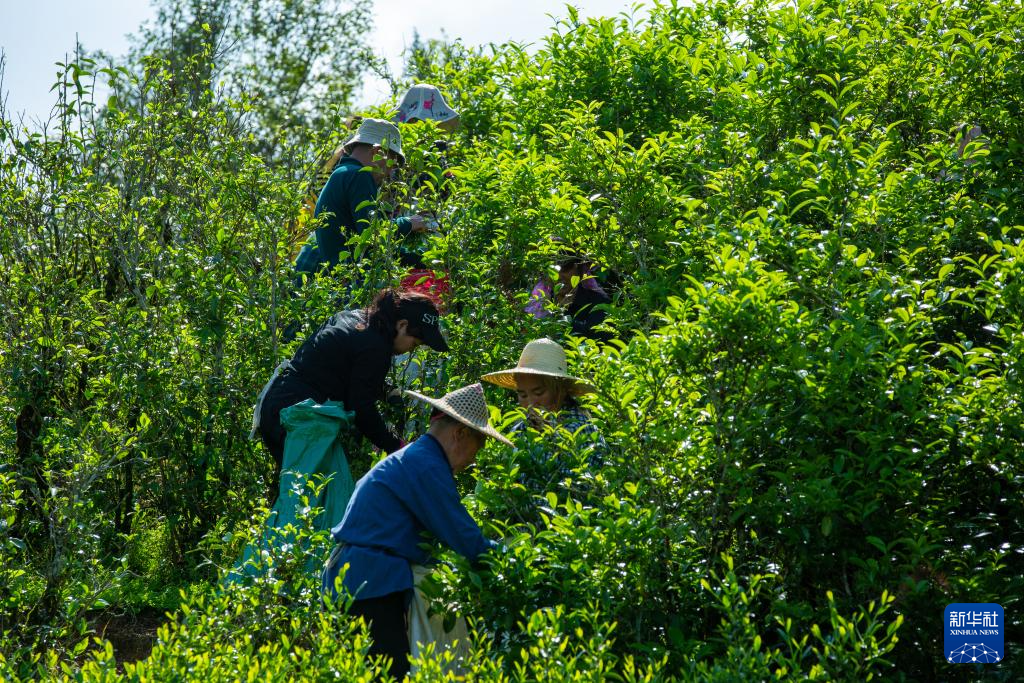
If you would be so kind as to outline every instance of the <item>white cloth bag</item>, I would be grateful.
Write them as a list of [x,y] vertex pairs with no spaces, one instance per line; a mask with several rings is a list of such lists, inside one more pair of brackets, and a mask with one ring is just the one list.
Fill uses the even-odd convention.
[[[468,628],[464,617],[458,616],[451,631],[445,631],[443,617],[439,615],[429,616],[429,601],[418,585],[433,571],[429,567],[413,564],[412,568],[415,587],[408,615],[410,655],[414,660],[422,655],[425,646],[433,642],[434,657],[439,657],[443,652],[450,651],[454,656],[451,662],[444,667],[444,672],[463,677],[469,673],[467,665],[470,652]],[[415,673],[417,669],[414,663],[409,674]]]

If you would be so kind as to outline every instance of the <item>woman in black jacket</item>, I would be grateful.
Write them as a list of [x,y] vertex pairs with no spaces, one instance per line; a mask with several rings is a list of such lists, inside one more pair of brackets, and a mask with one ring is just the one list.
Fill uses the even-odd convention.
[[346,409],[355,413],[354,423],[359,433],[377,447],[390,454],[400,447],[400,439],[388,430],[375,403],[384,398],[384,384],[393,356],[409,352],[423,343],[438,351],[447,352],[448,346],[441,331],[439,312],[430,297],[417,293],[387,289],[379,293],[369,308],[345,311],[336,314],[329,319],[301,345],[290,362],[286,363],[267,388],[258,409],[259,429],[263,442],[275,459],[275,473],[270,490],[273,497],[276,493],[284,451],[286,431],[281,424],[280,414],[283,409],[310,398],[319,403],[331,400],[340,401]]

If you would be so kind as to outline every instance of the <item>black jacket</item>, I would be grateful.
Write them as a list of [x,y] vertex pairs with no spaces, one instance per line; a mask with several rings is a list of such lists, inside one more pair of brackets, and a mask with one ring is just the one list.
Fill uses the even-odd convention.
[[387,428],[375,404],[384,397],[384,382],[392,361],[392,340],[375,330],[365,326],[365,311],[342,311],[329,319],[301,345],[291,361],[291,368],[279,376],[265,397],[260,417],[260,430],[269,445],[279,440],[283,453],[284,431],[280,424],[280,411],[309,397],[320,403],[329,400],[341,401],[347,410],[355,412],[355,425],[361,434],[388,454],[400,448],[400,441]]
[[607,311],[596,307],[612,303],[610,297],[603,291],[598,291],[582,286],[578,286],[573,294],[572,300],[566,308],[566,312],[572,319],[572,331],[574,335],[586,337],[599,341],[608,341],[614,337],[611,333],[595,330],[597,326],[604,322],[607,316]]

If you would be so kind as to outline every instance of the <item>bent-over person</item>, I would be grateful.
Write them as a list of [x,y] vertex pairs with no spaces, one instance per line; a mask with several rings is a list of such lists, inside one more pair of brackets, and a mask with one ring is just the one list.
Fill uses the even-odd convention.
[[365,619],[373,642],[369,652],[391,657],[390,674],[400,680],[409,670],[408,656],[410,649],[406,617],[414,586],[412,565],[428,563],[431,554],[422,547],[425,532],[473,562],[497,543],[487,539],[461,502],[454,476],[473,463],[487,436],[512,445],[490,425],[482,386],[476,383],[434,399],[412,391],[404,392],[434,407],[429,429],[425,435],[381,461],[359,480],[341,522],[331,530],[337,545],[323,571],[323,588],[333,594],[341,567],[348,565],[341,585],[354,598],[349,613]]

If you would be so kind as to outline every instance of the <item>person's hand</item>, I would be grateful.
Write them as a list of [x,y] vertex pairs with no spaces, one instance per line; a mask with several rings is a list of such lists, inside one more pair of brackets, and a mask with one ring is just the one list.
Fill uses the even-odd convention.
[[430,229],[427,220],[421,215],[417,214],[409,217],[410,219],[411,231],[414,233],[421,234],[426,232]]
[[536,406],[530,406],[527,411],[527,421],[532,427],[538,430],[542,430],[547,423],[546,417],[542,409]]

